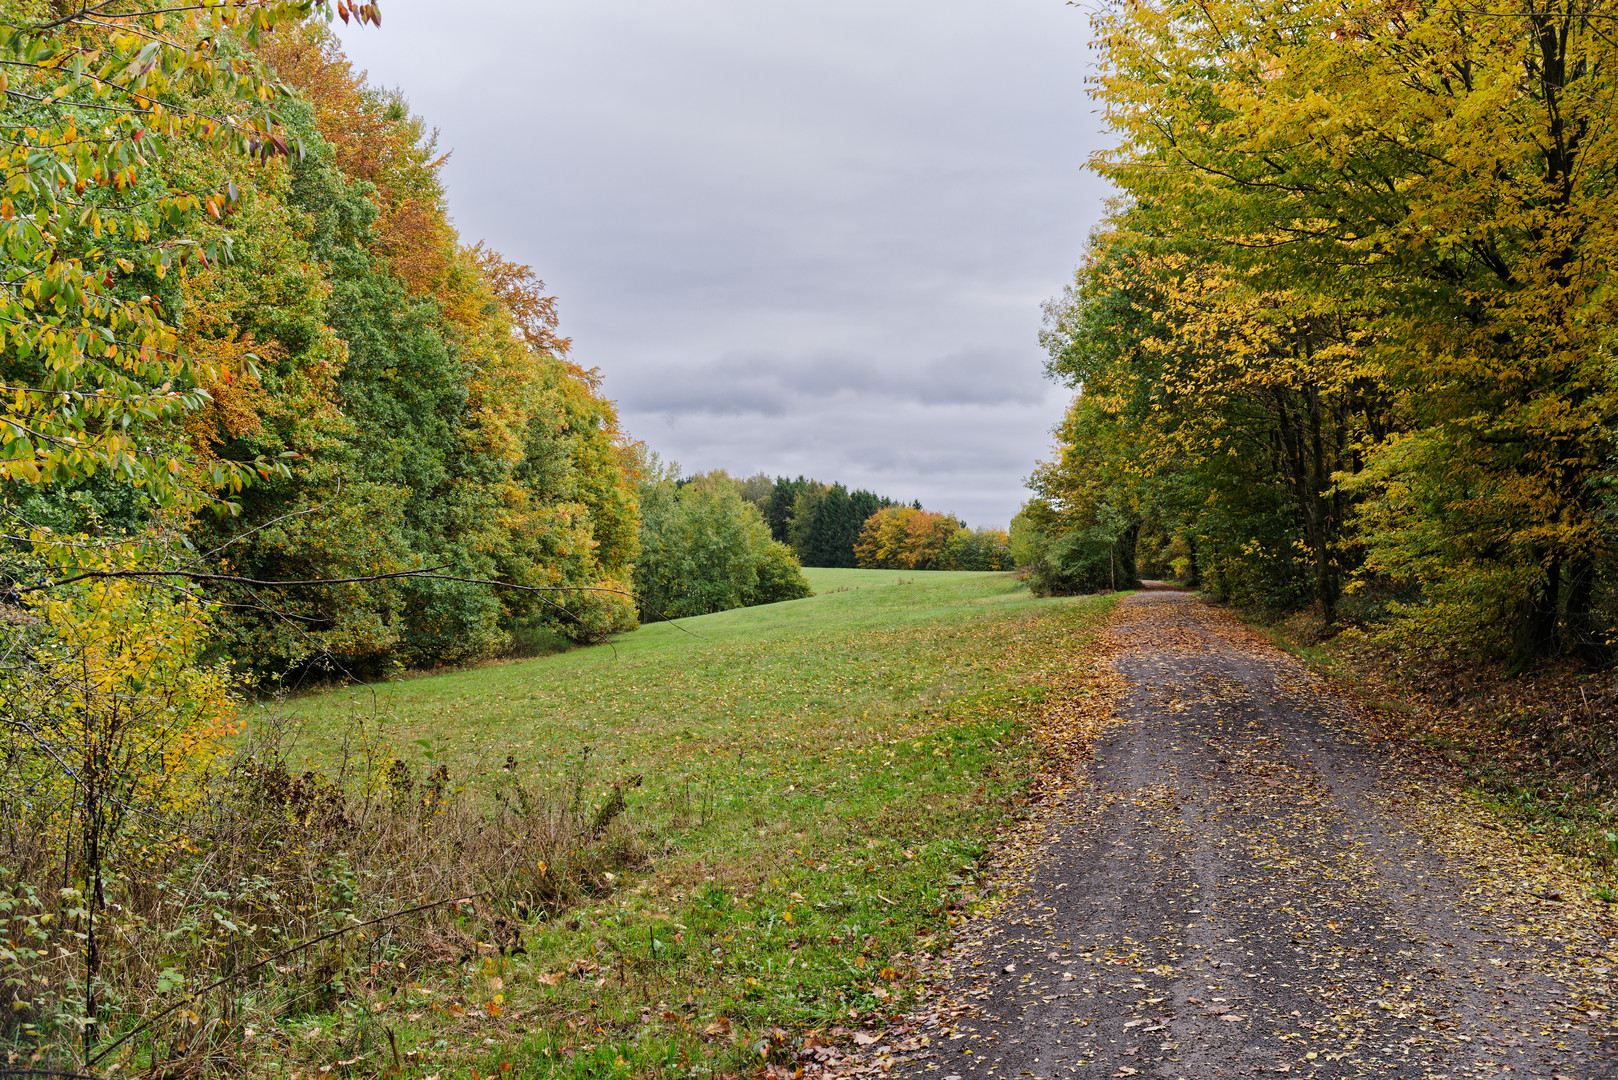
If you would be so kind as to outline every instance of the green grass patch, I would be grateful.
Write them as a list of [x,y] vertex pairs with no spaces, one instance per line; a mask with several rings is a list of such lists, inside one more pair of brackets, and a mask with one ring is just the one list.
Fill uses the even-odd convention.
[[[313,764],[331,762],[359,723],[408,755],[414,768],[445,765],[453,783],[505,799],[518,786],[552,806],[605,805],[618,781],[629,805],[617,824],[642,852],[638,870],[598,882],[575,907],[533,915],[520,953],[429,964],[380,950],[372,979],[340,1011],[289,1030],[284,1068],[295,1071],[352,1059],[361,1043],[372,1066],[391,1064],[388,1029],[398,1038],[407,1073],[475,1067],[480,1073],[582,1077],[748,1074],[781,1049],[770,1028],[797,1030],[894,1012],[908,999],[917,953],[946,947],[952,922],[979,900],[979,857],[1037,767],[1027,729],[1054,677],[1072,668],[1113,598],[1034,599],[1007,574],[810,570],[814,598],[646,627],[614,643],[527,661],[311,695],[284,706],[301,726],[301,747]],[[479,938],[478,916],[467,914],[466,934]]]
[[1005,575],[968,571],[922,571],[822,568],[805,568],[804,572],[816,596],[826,593],[894,585],[914,584],[925,585],[966,585],[986,577],[1004,577]]

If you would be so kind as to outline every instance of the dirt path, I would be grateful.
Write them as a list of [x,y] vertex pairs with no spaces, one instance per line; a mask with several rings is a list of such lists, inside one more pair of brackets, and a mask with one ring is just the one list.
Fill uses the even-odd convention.
[[1120,607],[1116,667],[1130,682],[1117,717],[1066,799],[1045,814],[1023,852],[1025,884],[952,958],[950,996],[970,1009],[932,1026],[930,1056],[894,1066],[893,1075],[928,1080],[1094,1077],[1213,1078],[1270,1072],[1423,1078],[1489,1076],[1618,1077],[1618,1023],[1611,1012],[1618,922],[1560,860],[1525,848],[1445,782],[1423,774],[1416,759],[1381,744],[1298,664],[1186,593],[1146,591]]

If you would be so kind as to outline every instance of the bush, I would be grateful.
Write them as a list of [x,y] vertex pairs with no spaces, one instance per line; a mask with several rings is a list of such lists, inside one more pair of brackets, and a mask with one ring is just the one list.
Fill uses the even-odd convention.
[[[1117,574],[1111,537],[1096,537],[1086,531],[1061,534],[1048,544],[1036,559],[1026,568],[1029,585],[1035,596],[1055,596],[1093,593],[1112,587]],[[1126,588],[1130,583],[1121,581]]]
[[757,507],[741,498],[732,479],[722,473],[707,474],[678,485],[665,470],[655,470],[642,484],[642,515],[641,554],[634,572],[634,589],[643,622],[662,617],[677,618],[809,596],[811,589],[792,550],[774,540]]
[[1014,569],[1016,564],[1012,556],[1009,534],[1003,530],[981,527],[975,530],[961,529],[948,540],[941,563],[940,569],[968,571],[1002,571]]
[[[71,887],[63,889],[61,834],[20,828],[27,799],[12,775],[0,776],[0,818],[10,821],[0,872],[0,977],[9,1005],[0,1015],[0,1048],[62,1070],[82,1071],[88,1055],[105,1050],[144,1017],[156,1020],[100,1064],[122,1060],[126,1071],[191,1076],[248,1052],[243,1031],[336,1009],[368,994],[403,989],[429,964],[520,949],[518,924],[538,912],[561,910],[584,896],[612,891],[614,874],[643,866],[650,852],[644,838],[626,824],[625,783],[610,786],[600,800],[585,799],[583,770],[570,791],[547,793],[512,777],[487,800],[460,786],[441,763],[413,770],[364,729],[352,731],[346,763],[330,775],[294,767],[273,723],[218,767],[188,807],[163,819],[166,830],[102,868],[93,934],[103,953],[94,977],[97,1023],[90,1025],[84,994],[93,886],[79,870]],[[196,993],[224,979],[219,991]]]
[[1111,588],[1132,588],[1140,586],[1129,548],[1114,525],[1101,524],[1086,528],[1070,528],[1043,502],[1033,499],[1013,520],[1008,543],[1023,576],[1036,596],[1071,595],[1092,593]]
[[811,587],[791,549],[783,544],[772,541],[766,545],[756,565],[758,583],[751,604],[764,604],[805,598],[812,594]]

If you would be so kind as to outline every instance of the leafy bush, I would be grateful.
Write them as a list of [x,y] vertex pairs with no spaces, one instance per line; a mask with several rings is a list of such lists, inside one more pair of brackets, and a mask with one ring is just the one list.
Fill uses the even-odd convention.
[[[518,920],[612,889],[616,874],[644,865],[650,848],[625,819],[627,782],[609,787],[601,801],[585,797],[585,757],[570,791],[545,791],[511,774],[490,801],[458,786],[442,764],[415,770],[384,748],[374,729],[351,730],[348,755],[333,774],[297,769],[289,758],[276,725],[267,724],[234,754],[218,762],[207,783],[186,786],[192,798],[88,880],[82,860],[67,857],[62,832],[27,828],[31,799],[13,771],[0,778],[0,814],[7,842],[0,868],[0,984],[10,1000],[0,1016],[0,1050],[42,1061],[47,1068],[78,1069],[132,1034],[101,1066],[121,1060],[128,1071],[187,1074],[242,1053],[244,1030],[339,1007],[367,989],[403,987],[429,963],[518,949]],[[66,889],[61,877],[64,860],[77,866]],[[87,968],[94,998],[86,1001]]]
[[1016,563],[1012,556],[1009,534],[1003,530],[981,527],[975,530],[961,529],[952,536],[946,545],[940,568],[948,570],[977,571],[1001,571],[1014,569]]
[[1018,569],[1036,596],[1089,594],[1107,589],[1139,587],[1139,580],[1133,558],[1133,533],[1121,533],[1115,522],[1107,521],[1087,527],[1072,527],[1044,501],[1032,499],[1013,520],[1007,547],[1014,551]]
[[757,507],[743,499],[732,480],[723,473],[705,474],[680,485],[673,480],[674,467],[663,468],[655,463],[648,466],[641,488],[641,556],[634,569],[634,589],[643,622],[660,617],[676,618],[810,596],[811,588],[790,548],[774,540]]
[[1092,593],[1111,588],[1117,568],[1112,560],[1112,543],[1110,537],[1098,537],[1088,531],[1060,534],[1048,543],[1025,569],[1031,590],[1036,596],[1071,595]]

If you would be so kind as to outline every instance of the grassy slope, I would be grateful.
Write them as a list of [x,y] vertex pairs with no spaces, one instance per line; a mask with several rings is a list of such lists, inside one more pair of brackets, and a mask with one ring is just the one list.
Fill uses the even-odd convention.
[[830,568],[806,568],[805,572],[816,595],[832,592],[910,583],[921,585],[965,584],[985,575],[979,573],[963,571],[904,571]]
[[1007,575],[811,570],[815,598],[645,628],[615,644],[530,661],[312,696],[292,703],[308,753],[325,758],[356,720],[380,721],[392,746],[423,739],[456,780],[490,790],[515,779],[566,803],[577,786],[591,805],[601,804],[611,781],[639,773],[644,785],[630,792],[630,826],[648,861],[631,879],[599,882],[597,895],[535,927],[520,958],[497,957],[363,988],[375,1011],[308,1022],[289,1060],[318,1062],[374,1045],[380,1024],[397,1030],[422,1073],[476,1062],[481,1073],[507,1062],[521,1074],[591,1076],[749,1071],[757,1063],[758,1036],[774,1024],[802,1027],[894,1007],[906,995],[906,954],[945,943],[950,903],[971,888],[976,859],[1032,768],[1024,727],[1043,698],[1045,681],[1081,659],[1084,640],[1111,605],[1107,599],[1034,600]]

